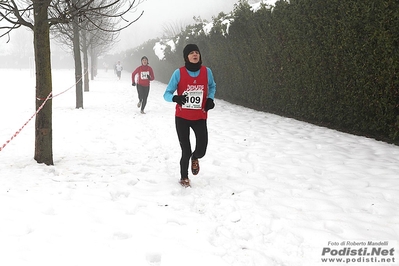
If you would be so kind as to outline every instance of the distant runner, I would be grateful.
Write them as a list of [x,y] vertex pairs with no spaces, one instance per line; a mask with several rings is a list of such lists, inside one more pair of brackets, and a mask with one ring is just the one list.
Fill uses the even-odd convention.
[[[149,66],[147,65],[149,64],[148,59],[145,55],[141,59],[141,66],[137,67],[132,74],[132,86],[136,86],[137,84],[137,88],[139,103],[138,101],[137,107],[140,108],[141,106],[141,114],[145,114],[144,110],[146,106],[149,93],[150,85],[150,81],[154,80],[154,76],[153,69]],[[137,83],[136,85],[136,75],[138,76]]]
[[119,80],[121,79],[121,73],[123,69],[123,67],[120,62],[119,60],[115,66],[115,68],[116,74]]

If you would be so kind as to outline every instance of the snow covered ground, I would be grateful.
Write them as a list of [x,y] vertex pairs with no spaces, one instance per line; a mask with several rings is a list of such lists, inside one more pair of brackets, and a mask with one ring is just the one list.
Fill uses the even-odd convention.
[[[100,71],[98,77],[90,83],[90,92],[84,93],[84,109],[75,109],[75,93],[73,89],[53,98],[54,166],[39,165],[33,160],[34,148],[34,118],[0,153],[0,265],[13,266],[94,266],[155,265],[159,266],[228,265],[234,266],[267,265],[274,266],[349,265],[398,265],[399,213],[399,147],[371,139],[347,134],[286,118],[241,107],[216,99],[216,108],[209,113],[208,125],[210,138],[207,155],[200,161],[201,171],[198,176],[192,177],[192,188],[185,189],[178,184],[180,151],[174,127],[174,104],[165,102],[162,96],[166,85],[158,82],[152,83],[145,115],[140,114],[137,104],[137,91],[131,86],[130,73],[124,72],[119,82],[113,72]],[[29,118],[35,111],[35,78],[28,70],[0,70],[1,83],[0,92],[0,145],[4,144]],[[73,85],[73,71],[55,70],[53,74],[54,95]],[[326,257],[349,259],[350,263],[322,262]],[[383,263],[381,259],[392,259],[390,263]],[[388,251],[376,254],[378,248]]]

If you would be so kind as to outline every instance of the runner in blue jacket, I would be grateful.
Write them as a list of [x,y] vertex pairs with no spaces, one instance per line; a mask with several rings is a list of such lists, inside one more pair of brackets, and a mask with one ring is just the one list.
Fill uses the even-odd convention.
[[[202,65],[201,55],[198,46],[194,44],[188,44],[183,51],[185,66],[174,71],[164,94],[164,99],[169,102],[176,102],[175,123],[182,154],[180,161],[180,184],[184,187],[190,187],[190,180],[188,177],[188,168],[191,157],[191,170],[193,175],[197,175],[200,169],[199,164],[199,159],[205,155],[208,143],[207,116],[208,111],[214,108],[214,98],[216,90],[216,86],[211,69]],[[190,128],[194,131],[196,142],[195,150],[192,152],[190,140]]]

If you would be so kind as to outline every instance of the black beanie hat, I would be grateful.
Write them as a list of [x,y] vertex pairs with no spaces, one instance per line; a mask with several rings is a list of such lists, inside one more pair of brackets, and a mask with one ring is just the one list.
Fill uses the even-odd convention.
[[197,45],[195,44],[187,44],[184,49],[183,52],[183,54],[185,62],[189,62],[188,57],[189,53],[193,51],[198,51],[200,54],[201,55],[200,51]]

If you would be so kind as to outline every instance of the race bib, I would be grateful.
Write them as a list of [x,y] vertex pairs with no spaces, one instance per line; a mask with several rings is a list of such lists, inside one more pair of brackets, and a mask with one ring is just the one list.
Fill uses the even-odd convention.
[[183,92],[183,95],[185,95],[187,100],[187,101],[183,106],[182,104],[182,108],[189,109],[202,109],[203,95],[204,94],[203,90],[189,90],[191,91],[187,91]]
[[144,72],[140,72],[141,78],[142,80],[147,79],[148,79],[149,73],[150,75],[149,71],[142,71]]

